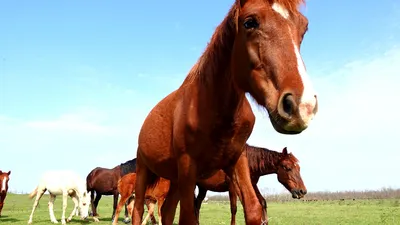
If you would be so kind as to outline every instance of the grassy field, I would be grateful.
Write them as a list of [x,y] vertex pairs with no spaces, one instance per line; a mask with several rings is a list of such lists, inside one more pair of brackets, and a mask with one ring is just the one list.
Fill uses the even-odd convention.
[[[358,224],[362,225],[373,224],[400,224],[400,200],[396,199],[390,199],[386,200],[345,200],[317,201],[305,202],[301,201],[281,202],[270,202],[268,206],[268,212],[270,219],[270,225],[300,225],[304,224],[311,225],[316,224],[331,225]],[[26,224],[32,208],[33,200],[29,200],[27,195],[22,195],[8,194],[0,220],[0,224],[10,224],[19,225]],[[201,210],[201,224],[208,224],[212,225],[229,224],[230,218],[230,213],[229,202],[211,202],[204,204]],[[50,223],[47,205],[48,196],[44,195],[33,218],[33,224],[41,225]],[[112,200],[110,197],[103,197],[100,203],[98,212],[102,216],[98,225],[107,224],[111,224]],[[55,216],[60,222],[62,200],[58,197],[55,203]],[[243,213],[239,203],[237,219],[237,224],[244,224]],[[91,220],[83,222],[77,217],[69,224],[96,224]],[[67,214],[71,212],[73,203],[69,199]],[[119,224],[123,224],[122,220],[123,212],[120,214]]]

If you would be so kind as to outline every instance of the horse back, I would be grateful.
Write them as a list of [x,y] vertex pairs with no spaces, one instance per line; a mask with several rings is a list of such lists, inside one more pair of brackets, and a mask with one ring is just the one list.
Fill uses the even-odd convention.
[[120,179],[120,170],[115,168],[111,169],[99,167],[97,167],[94,169],[88,174],[86,179],[87,191],[90,191],[95,190],[96,192],[105,193],[110,193],[116,191],[117,187],[118,180]]

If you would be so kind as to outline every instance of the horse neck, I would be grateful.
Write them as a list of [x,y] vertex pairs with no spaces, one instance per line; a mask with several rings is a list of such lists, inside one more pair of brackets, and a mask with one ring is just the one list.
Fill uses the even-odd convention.
[[237,8],[234,3],[226,17],[216,29],[205,51],[198,61],[193,67],[189,73],[182,86],[193,84],[198,85],[198,91],[208,97],[207,102],[211,104],[211,107],[216,107],[221,114],[223,115],[225,111],[227,115],[237,108],[245,97],[244,92],[238,90],[235,86],[230,68],[232,53],[236,32],[236,24],[235,20]]
[[249,163],[250,171],[251,174],[254,175],[262,176],[270,174],[277,173],[280,157],[281,153],[264,148],[260,148],[252,146],[250,146],[246,144],[246,151]]

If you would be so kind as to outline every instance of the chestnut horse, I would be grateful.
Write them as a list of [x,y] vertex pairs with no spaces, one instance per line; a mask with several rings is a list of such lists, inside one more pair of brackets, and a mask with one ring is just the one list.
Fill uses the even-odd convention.
[[132,219],[132,225],[139,225],[143,216],[146,187],[153,185],[160,176],[171,181],[170,189],[162,209],[162,224],[172,225],[177,205],[180,200],[180,212],[179,223],[186,225],[196,224],[193,195],[197,180],[208,178],[221,169],[239,186],[243,205],[246,224],[262,224],[261,207],[251,182],[248,164],[242,149],[253,129],[255,118],[250,104],[246,97],[246,93],[250,94],[258,104],[268,111],[271,123],[276,131],[283,134],[299,134],[308,127],[317,110],[317,98],[307,74],[299,49],[308,25],[308,20],[298,11],[303,0],[236,0],[221,24],[217,27],[205,51],[189,72],[182,85],[159,102],[150,112],[142,125],[138,140],[137,161],[136,199]]
[[5,199],[7,195],[8,189],[8,182],[10,178],[9,177],[11,173],[11,171],[5,172],[3,173],[0,169],[0,216],[1,218],[1,213],[3,208]]
[[[136,158],[135,158],[119,165],[111,169],[99,167],[97,167],[90,172],[87,176],[86,181],[87,185],[87,189],[91,194],[91,203],[92,213],[94,221],[98,222],[99,215],[97,212],[97,207],[102,195],[113,195],[113,207],[112,220],[114,217],[116,208],[118,201],[119,194],[117,188],[117,184],[119,179],[126,174],[136,172]],[[127,208],[125,206],[125,216],[128,216]],[[94,192],[96,192],[96,198],[94,198]],[[129,222],[129,219],[124,222]]]
[[[155,203],[158,202],[158,213],[159,217],[160,225],[162,224],[161,219],[162,218],[161,213],[161,208],[169,189],[170,185],[170,181],[165,179],[161,178],[157,184],[147,189],[145,196],[146,200],[146,204],[148,208],[148,213],[144,220],[140,223],[143,225],[147,224],[147,220],[151,217],[151,221],[156,224],[155,218],[153,213],[154,209]],[[128,212],[132,212],[134,200],[133,202],[133,194],[135,193],[136,173],[129,173],[121,178],[118,182],[118,190],[121,196],[121,198],[116,209],[115,218],[113,222],[113,225],[117,224],[119,214],[122,207],[125,203],[129,204],[127,208],[128,208]]]
[[[247,144],[245,146],[246,156],[249,164],[251,181],[254,189],[263,209],[263,217],[267,219],[267,206],[266,201],[258,189],[257,184],[261,176],[272,174],[277,174],[278,181],[291,193],[293,198],[301,199],[307,192],[307,191],[300,174],[300,167],[297,159],[292,153],[288,153],[286,146],[282,151],[282,153],[262,148],[255,147]],[[198,195],[195,199],[195,207],[197,219],[199,222],[199,214],[202,202],[205,197],[208,190],[216,192],[224,192],[229,191],[230,202],[231,206],[231,225],[235,224],[235,217],[237,209],[237,194],[239,194],[235,189],[231,190],[230,181],[229,177],[225,174],[223,170],[219,170],[215,175],[208,179],[198,181],[197,185],[199,189]]]

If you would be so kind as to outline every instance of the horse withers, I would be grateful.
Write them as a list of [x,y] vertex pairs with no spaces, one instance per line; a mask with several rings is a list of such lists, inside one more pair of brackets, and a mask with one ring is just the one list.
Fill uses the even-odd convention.
[[[267,204],[265,199],[260,192],[257,186],[260,177],[266,175],[273,174],[277,174],[278,181],[291,193],[293,198],[298,199],[302,198],[307,192],[300,173],[300,167],[298,163],[298,159],[291,153],[288,153],[286,147],[280,152],[275,151],[264,148],[257,147],[246,144],[245,147],[246,157],[248,161],[250,171],[250,175],[253,187],[262,206],[263,217],[264,221],[267,220]],[[205,197],[208,190],[216,192],[224,192],[229,191],[229,195],[231,207],[231,225],[235,225],[235,218],[237,210],[237,194],[240,199],[240,192],[230,181],[229,177],[221,170],[210,178],[203,180],[199,180],[197,183],[199,190],[197,197],[195,199],[195,206],[197,219],[199,222],[199,214],[202,202]]]
[[[87,189],[91,194],[91,204],[93,220],[97,222],[99,221],[99,215],[97,211],[97,207],[102,195],[113,195],[113,204],[112,221],[115,216],[115,211],[117,206],[119,194],[117,187],[119,179],[126,174],[136,172],[136,158],[134,158],[118,165],[111,169],[99,167],[94,168],[87,176],[86,181],[87,185]],[[125,205],[125,218],[124,222],[127,223],[130,221],[127,210]],[[94,193],[96,193],[96,197],[94,197]]]
[[221,169],[238,185],[243,198],[243,204],[246,224],[257,225],[262,223],[262,209],[251,182],[248,162],[243,153],[243,148],[254,127],[255,117],[250,104],[246,97],[247,92],[262,107],[268,112],[271,123],[276,132],[284,134],[298,134],[306,130],[317,111],[317,97],[306,71],[299,49],[308,25],[308,20],[300,13],[299,8],[303,0],[236,0],[223,20],[216,29],[208,45],[179,88],[164,98],[150,111],[141,128],[138,140],[137,161],[136,199],[133,214],[133,225],[139,225],[143,214],[146,188],[156,182],[158,176],[171,180],[170,190],[162,209],[163,224],[169,225],[173,223],[177,204],[180,204],[179,224],[192,225],[196,223],[193,196],[197,180],[208,178]]
[[5,199],[7,195],[8,189],[8,183],[10,179],[10,177],[11,171],[6,172],[2,172],[0,169],[0,218],[4,204]]
[[[59,223],[55,217],[53,207],[56,196],[61,195],[63,197],[62,214],[61,220],[62,224],[66,224],[67,221],[71,221],[72,217],[76,214],[78,214],[78,207],[81,219],[86,219],[88,216],[89,207],[90,203],[90,196],[86,189],[86,184],[83,179],[73,171],[49,171],[43,174],[38,185],[34,190],[29,196],[30,200],[36,196],[33,206],[33,208],[29,218],[28,224],[32,224],[33,215],[36,208],[41,198],[46,191],[49,191],[50,197],[48,205],[49,209],[50,219],[52,223]],[[65,217],[67,205],[68,196],[70,196],[74,202],[74,206],[73,210],[68,218]]]

